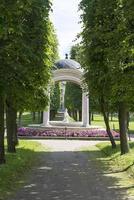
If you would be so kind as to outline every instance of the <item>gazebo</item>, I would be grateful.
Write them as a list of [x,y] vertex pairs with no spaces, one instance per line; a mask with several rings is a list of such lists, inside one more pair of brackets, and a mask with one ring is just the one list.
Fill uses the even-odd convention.
[[[79,123],[78,126],[87,127],[89,126],[89,100],[88,96],[83,87],[83,76],[84,74],[83,69],[82,69],[80,64],[74,60],[70,59],[63,59],[56,62],[52,72],[52,76],[53,80],[55,83],[61,81],[70,81],[74,83],[79,85],[82,89],[82,121],[79,126]],[[51,126],[52,124],[52,122],[50,120],[50,106],[48,106],[44,112],[43,117],[43,126],[46,127]],[[77,121],[76,123],[78,123]]]

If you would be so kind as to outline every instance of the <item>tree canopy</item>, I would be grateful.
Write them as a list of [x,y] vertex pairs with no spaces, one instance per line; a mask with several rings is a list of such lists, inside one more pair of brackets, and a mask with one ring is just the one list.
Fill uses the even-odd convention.
[[[80,8],[82,12],[81,18],[83,23],[83,29],[81,34],[82,38],[82,44],[84,51],[84,56],[85,78],[89,88],[90,93],[99,100],[101,109],[103,113],[107,114],[112,106],[113,102],[117,104],[120,111],[123,111],[121,115],[120,128],[120,133],[124,138],[121,138],[121,147],[123,147],[122,143],[125,143],[124,148],[121,149],[122,153],[128,152],[127,138],[126,133],[125,123],[127,110],[126,109],[126,105],[132,101],[133,89],[132,85],[133,83],[133,73],[130,74],[130,67],[132,70],[133,64],[133,53],[134,45],[133,40],[134,36],[132,32],[133,26],[133,18],[134,16],[132,11],[133,3],[131,0],[125,1],[112,0],[114,1],[107,0],[98,0],[100,1],[92,0],[90,1],[86,0],[82,0],[80,4]],[[123,103],[123,106],[119,103]],[[124,126],[124,129],[121,128]]]

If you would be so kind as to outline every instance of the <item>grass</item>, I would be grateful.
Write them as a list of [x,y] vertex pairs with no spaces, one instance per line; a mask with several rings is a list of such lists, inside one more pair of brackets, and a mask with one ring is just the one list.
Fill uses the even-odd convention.
[[118,141],[117,143],[117,147],[116,149],[112,149],[111,147],[112,146],[107,143],[101,143],[96,145],[106,156],[111,162],[111,168],[113,172],[121,172],[128,171],[130,176],[132,176],[134,179],[134,155],[133,157],[134,153],[134,142],[130,142],[130,152],[124,155],[121,155],[120,152],[120,145]]
[[124,187],[128,188],[128,194],[134,195],[134,159],[134,142],[130,142],[130,152],[124,155],[121,155],[120,152],[120,146],[118,141],[117,143],[117,147],[116,149],[112,149],[110,144],[105,142],[106,143],[100,143],[96,145],[101,151],[104,156],[105,154],[106,161],[108,165],[109,168],[115,177],[119,176],[120,178],[121,186]]
[[[93,159],[92,160],[97,167],[99,167],[99,171],[102,176],[105,180],[108,179],[110,180],[111,184],[111,188],[114,187],[118,189],[116,190],[123,191],[124,191],[129,199],[134,199],[134,142],[130,142],[130,146],[131,148],[130,153],[123,155],[120,154],[120,146],[118,141],[117,143],[117,147],[116,149],[112,149],[110,143],[111,142],[101,142],[103,143],[98,143],[95,148],[95,146],[91,147],[91,146],[81,149],[81,150],[86,152],[89,156],[89,160]],[[121,198],[124,199],[128,199],[126,198]]]
[[[94,121],[91,122],[92,125],[100,126],[105,127],[105,122],[104,124],[103,116],[100,114],[94,114]],[[112,122],[110,119],[110,125],[111,129],[119,130],[119,125],[117,116],[114,116]],[[129,131],[130,133],[134,133],[134,118],[131,118],[129,126]]]
[[30,124],[39,124],[38,120],[38,116],[36,112],[35,119],[35,120],[33,123],[32,114],[33,113],[28,112],[24,112],[26,113],[23,113],[21,122],[22,126],[28,126]]
[[21,139],[20,144],[17,148],[17,153],[15,154],[11,154],[7,153],[6,156],[6,164],[0,166],[0,200],[4,200],[10,195],[15,192],[17,188],[21,186],[24,182],[26,178],[27,173],[29,172],[32,167],[38,163],[37,160],[39,160],[39,156],[43,148],[39,143],[31,141],[26,141],[22,140]]

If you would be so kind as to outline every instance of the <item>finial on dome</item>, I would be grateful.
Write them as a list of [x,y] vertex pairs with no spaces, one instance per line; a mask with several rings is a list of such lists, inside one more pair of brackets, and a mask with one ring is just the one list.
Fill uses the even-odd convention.
[[65,59],[68,59],[68,54],[66,52],[65,57]]

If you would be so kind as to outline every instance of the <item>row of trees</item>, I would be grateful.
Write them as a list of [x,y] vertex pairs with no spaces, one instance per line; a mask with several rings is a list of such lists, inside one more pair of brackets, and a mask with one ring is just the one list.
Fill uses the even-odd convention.
[[50,120],[54,120],[55,116],[57,112],[60,107],[60,83],[58,83],[60,82],[56,83],[54,85],[53,84],[51,88],[50,101]]
[[[50,78],[50,69],[57,55],[55,54],[57,46],[57,41],[53,26],[49,19],[49,12],[51,8],[51,4],[49,0],[44,1],[40,0],[32,0],[28,1],[23,0],[19,1],[2,1],[0,5],[0,42],[1,46],[0,51],[0,164],[5,163],[4,133],[5,125],[7,129],[7,136],[8,152],[14,152],[16,151],[15,147],[17,143],[17,133],[16,122],[17,110],[22,112],[25,110],[38,111],[43,110],[46,106],[48,102],[47,90],[47,86]],[[5,119],[4,114],[6,111],[6,126],[5,123]]]
[[67,82],[66,84],[65,97],[65,108],[69,109],[68,110],[69,115],[77,121],[81,121],[82,117],[82,90],[79,85],[77,85],[71,82]]
[[128,112],[132,109],[134,92],[134,36],[133,32],[134,28],[134,14],[133,12],[134,4],[133,0],[112,0],[82,0],[79,7],[82,12],[81,18],[83,26],[83,30],[81,34],[82,42],[79,48],[82,56],[80,56],[83,65],[85,69],[85,79],[89,89],[90,95],[99,102],[100,108],[103,114],[106,125],[107,131],[109,135],[113,149],[116,145],[112,137],[109,125],[109,117],[108,117],[110,110],[118,110],[119,112],[120,139],[121,149],[121,154],[129,153],[129,147],[127,139],[127,126]]

